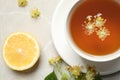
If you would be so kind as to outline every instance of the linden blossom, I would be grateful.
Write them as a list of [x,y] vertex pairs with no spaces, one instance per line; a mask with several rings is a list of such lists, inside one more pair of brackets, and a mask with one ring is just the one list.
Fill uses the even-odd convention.
[[87,21],[84,21],[84,24],[86,24],[82,26],[85,26],[86,30],[85,33],[89,35],[90,35],[94,32],[95,28],[94,24],[92,20],[92,16],[90,15],[88,16],[87,17]]
[[86,28],[86,32],[89,36],[90,35],[95,31],[95,27],[93,23],[90,22],[89,21],[85,27]]
[[18,6],[21,7],[25,7],[27,5],[28,1],[29,0],[18,0]]
[[31,12],[31,17],[34,18],[38,18],[40,16],[40,12],[38,8],[34,8],[36,9],[32,9]]
[[101,17],[102,15],[103,14],[99,13],[95,16],[94,17],[95,19],[94,20],[95,26],[98,27],[103,27],[106,22],[106,19],[105,19]]
[[106,37],[110,35],[110,34],[109,30],[104,27],[102,28],[100,28],[97,32],[98,37],[103,41],[104,41]]
[[84,21],[84,25],[83,25],[85,28],[85,33],[87,33],[87,35],[90,35],[94,33],[95,31],[96,33],[100,40],[101,39],[103,41],[104,41],[106,37],[110,35],[110,31],[105,27],[104,26],[106,22],[106,19],[105,19],[101,17],[102,15],[103,14],[99,13],[98,14],[94,16],[94,17],[90,15],[88,16],[87,17],[87,21]]

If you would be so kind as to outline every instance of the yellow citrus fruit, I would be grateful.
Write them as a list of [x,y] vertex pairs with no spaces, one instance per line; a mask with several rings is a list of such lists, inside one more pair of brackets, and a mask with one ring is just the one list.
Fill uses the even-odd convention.
[[9,36],[8,37],[5,42],[3,46],[3,57],[7,65],[11,68],[15,70],[21,71],[24,70],[31,68],[37,61],[39,59],[40,53],[40,49],[38,43],[35,38],[31,35],[27,33],[23,32],[17,32],[13,33]]

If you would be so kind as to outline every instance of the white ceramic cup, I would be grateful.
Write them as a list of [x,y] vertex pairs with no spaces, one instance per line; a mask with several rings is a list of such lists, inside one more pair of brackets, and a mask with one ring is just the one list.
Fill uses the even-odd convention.
[[110,61],[116,59],[120,57],[120,49],[116,51],[113,53],[107,55],[99,56],[93,55],[86,52],[80,49],[75,43],[72,38],[70,34],[70,28],[69,24],[71,17],[72,13],[73,13],[77,6],[81,4],[83,0],[82,1],[78,1],[77,4],[75,1],[74,6],[70,6],[72,7],[68,8],[72,10],[69,10],[69,13],[67,17],[65,31],[66,39],[69,45],[73,50],[74,51],[79,55],[84,58],[91,61],[98,62],[103,62]]

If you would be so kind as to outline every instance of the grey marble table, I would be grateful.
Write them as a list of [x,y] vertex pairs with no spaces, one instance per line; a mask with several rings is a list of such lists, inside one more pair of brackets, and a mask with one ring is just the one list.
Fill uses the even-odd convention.
[[[58,54],[54,46],[51,35],[51,25],[52,17],[56,7],[60,1],[61,0],[28,0],[28,4],[26,7],[22,8],[18,7],[17,2],[17,0],[0,0],[0,80],[44,80],[44,78],[46,75],[52,71],[52,67],[49,65],[48,60],[48,59],[57,55],[59,55]],[[35,35],[38,40],[41,47],[41,55],[39,60],[35,66],[30,70],[22,72],[20,72],[14,71],[8,68],[4,62],[2,55],[2,46],[6,37],[12,32],[16,32],[14,31],[24,31],[32,33],[34,35]],[[34,8],[39,8],[41,13],[40,17],[37,19],[36,20],[31,18],[30,15],[30,10]],[[114,74],[106,76],[103,77],[103,80],[120,80],[120,72]]]

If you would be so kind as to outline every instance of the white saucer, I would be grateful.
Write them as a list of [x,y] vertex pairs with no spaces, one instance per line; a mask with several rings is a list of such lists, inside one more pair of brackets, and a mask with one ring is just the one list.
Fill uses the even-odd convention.
[[[61,57],[62,57],[65,62],[72,66],[73,65],[80,65],[86,67],[84,66],[88,65],[92,65],[96,66],[97,72],[98,70],[101,74],[102,75],[106,75],[111,74],[120,70],[120,58],[117,59],[113,61],[101,63],[99,61],[99,63],[86,60],[82,58],[74,52],[68,44],[65,38],[64,29],[65,25],[66,27],[66,23],[67,15],[70,13],[68,13],[70,10],[71,6],[72,6],[79,1],[81,0],[62,0],[59,4],[57,8],[56,9],[55,13],[53,17],[52,26],[52,35],[54,44],[56,48],[56,49]],[[83,71],[85,71],[85,68],[84,69]]]

